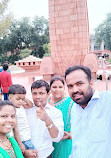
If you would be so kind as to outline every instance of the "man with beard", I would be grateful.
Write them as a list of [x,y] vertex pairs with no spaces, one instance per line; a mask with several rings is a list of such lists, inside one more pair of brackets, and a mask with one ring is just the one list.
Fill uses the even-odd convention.
[[[38,158],[51,158],[50,154],[51,154],[54,148],[53,149],[52,143],[54,142],[58,142],[62,139],[64,132],[64,126],[62,116],[62,114],[60,110],[52,106],[48,103],[47,102],[50,94],[49,92],[50,88],[48,83],[43,80],[38,80],[34,82],[33,82],[31,86],[32,97],[34,104],[35,105],[31,108],[26,110],[28,121],[30,127],[31,135],[31,140],[34,145],[35,148],[38,152]],[[31,157],[26,149],[25,153],[25,157],[30,158],[32,158]]]
[[75,103],[75,104],[72,109],[71,116],[71,124],[72,144],[72,152],[70,156],[70,158],[99,158],[97,157],[106,158],[111,158],[111,95],[108,91],[99,93],[97,90],[93,90],[92,87],[91,72],[89,68],[82,66],[74,66],[69,68],[68,68],[65,73],[66,84],[67,84],[69,94],[72,99]]

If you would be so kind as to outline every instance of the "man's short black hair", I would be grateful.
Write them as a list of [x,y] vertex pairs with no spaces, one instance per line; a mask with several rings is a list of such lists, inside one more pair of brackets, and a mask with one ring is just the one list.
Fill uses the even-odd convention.
[[9,95],[12,94],[26,94],[26,90],[24,86],[18,84],[14,84],[10,86],[9,89],[8,95],[9,93]]
[[33,82],[31,86],[31,92],[33,88],[34,89],[37,88],[37,89],[42,87],[46,87],[47,94],[50,90],[50,87],[48,83],[46,81],[42,80],[38,80],[34,82]]
[[66,70],[65,75],[65,79],[66,81],[66,76],[72,72],[77,70],[81,70],[85,72],[84,73],[87,75],[88,81],[91,81],[91,71],[88,67],[79,65],[75,65],[75,66],[70,67],[67,69]]
[[8,64],[6,63],[3,64],[3,69],[4,71],[8,70]]

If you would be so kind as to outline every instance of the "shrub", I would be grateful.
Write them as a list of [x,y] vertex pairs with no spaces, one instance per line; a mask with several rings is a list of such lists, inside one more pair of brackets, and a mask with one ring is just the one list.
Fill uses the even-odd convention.
[[25,58],[29,56],[31,54],[32,50],[25,48],[27,49],[24,49],[20,51],[20,55],[19,55],[21,59]]

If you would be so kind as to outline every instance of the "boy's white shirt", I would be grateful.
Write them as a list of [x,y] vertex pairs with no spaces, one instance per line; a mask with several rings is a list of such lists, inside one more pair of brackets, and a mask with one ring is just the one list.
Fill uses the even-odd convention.
[[19,107],[21,108],[16,108],[17,122],[19,132],[21,140],[22,141],[26,141],[30,139],[31,139],[30,127],[29,126],[27,118],[26,112],[23,106]]

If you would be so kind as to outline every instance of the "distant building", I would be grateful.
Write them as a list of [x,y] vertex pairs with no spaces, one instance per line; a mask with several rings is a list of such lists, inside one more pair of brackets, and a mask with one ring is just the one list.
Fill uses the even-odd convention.
[[109,55],[110,58],[111,56],[111,51],[106,49],[105,46],[104,41],[102,41],[100,45],[96,44],[95,40],[95,36],[92,34],[90,34],[90,52],[93,53],[94,53],[98,56],[102,56],[107,55],[105,56]]

